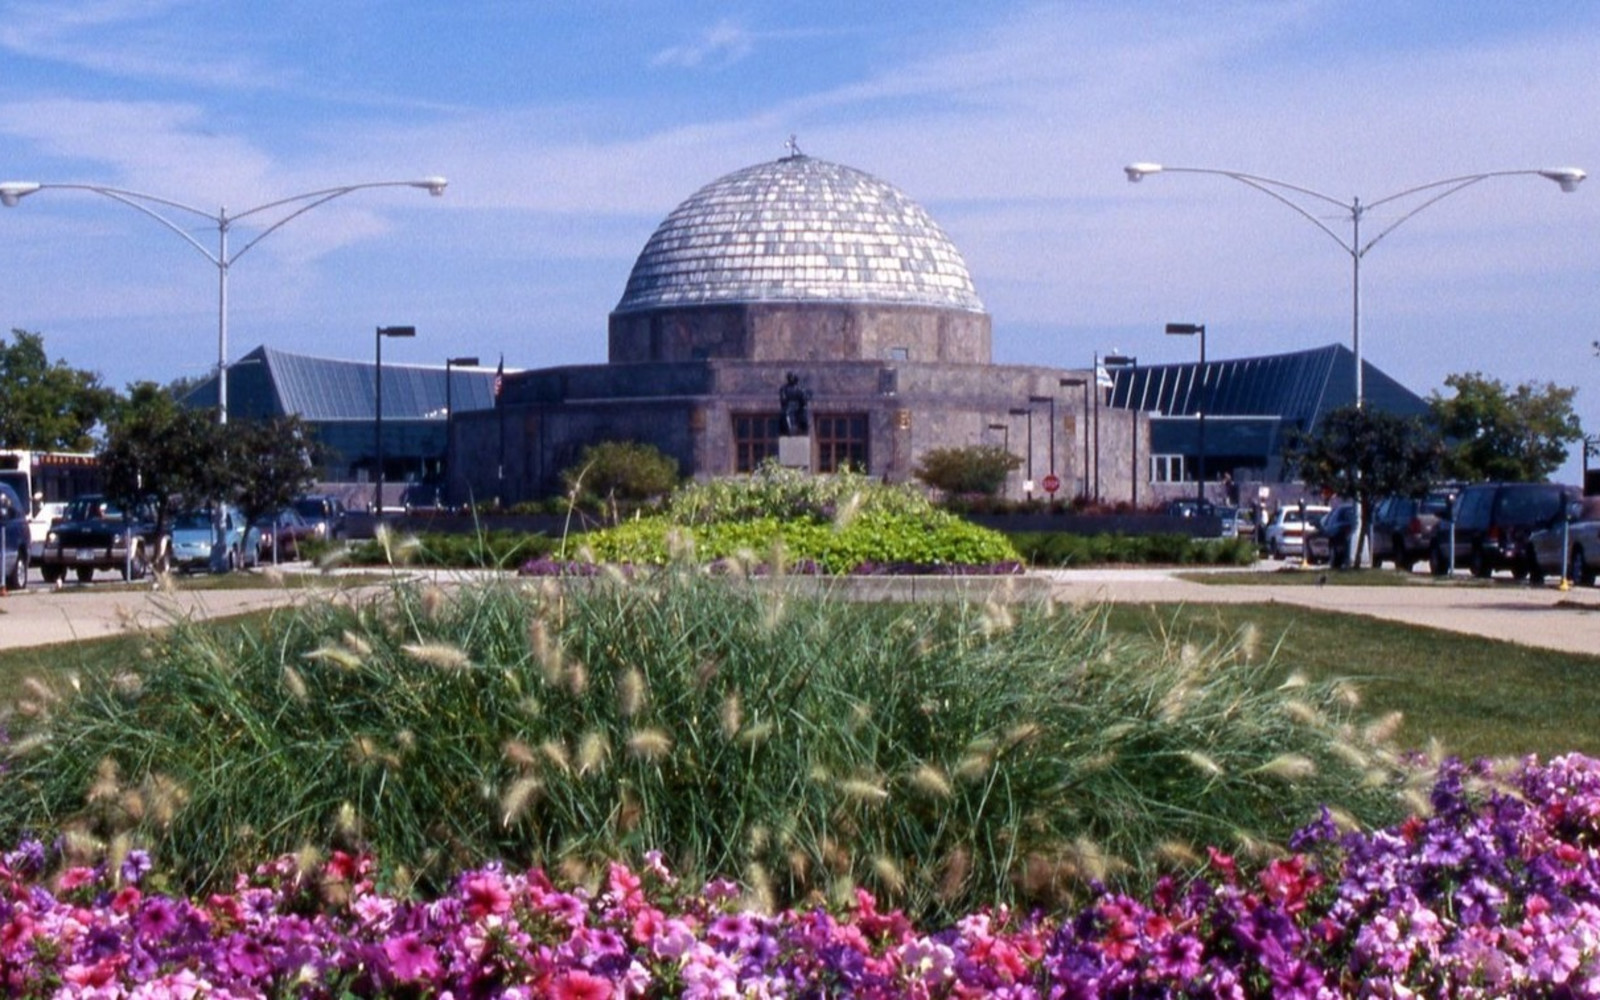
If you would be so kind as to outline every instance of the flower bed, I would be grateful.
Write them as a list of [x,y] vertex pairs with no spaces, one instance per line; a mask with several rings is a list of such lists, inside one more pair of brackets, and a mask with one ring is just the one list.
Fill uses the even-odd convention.
[[1501,783],[1486,766],[1443,765],[1432,794],[1433,814],[1377,833],[1340,835],[1328,817],[1296,836],[1289,853],[1247,876],[1225,855],[1212,851],[1206,878],[1184,885],[1167,880],[1146,900],[1108,895],[1076,915],[1022,914],[1003,909],[971,914],[947,929],[921,930],[861,892],[847,912],[806,909],[766,915],[748,909],[738,887],[724,881],[686,892],[652,854],[637,872],[616,863],[586,888],[560,889],[542,872],[517,874],[490,867],[463,873],[443,899],[410,902],[378,891],[371,859],[339,854],[316,866],[284,858],[240,879],[233,892],[190,901],[143,891],[144,855],[127,851],[115,865],[54,868],[39,844],[24,845],[0,858],[0,986],[8,995],[112,997],[422,995],[594,998],[618,996],[1387,997],[1600,997],[1600,762],[1572,755],[1544,764],[1529,760]]

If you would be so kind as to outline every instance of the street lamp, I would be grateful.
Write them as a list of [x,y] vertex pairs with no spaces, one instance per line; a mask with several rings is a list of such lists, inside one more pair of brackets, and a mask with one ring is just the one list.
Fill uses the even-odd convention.
[[453,439],[452,368],[456,366],[477,367],[480,363],[479,357],[456,357],[446,359],[445,365],[446,377],[446,438],[444,458],[444,478],[446,494],[449,490],[451,459]]
[[[1355,395],[1357,408],[1364,406],[1364,379],[1361,340],[1360,288],[1362,259],[1381,239],[1426,208],[1463,189],[1490,178],[1506,176],[1537,175],[1555,182],[1563,192],[1574,192],[1586,176],[1585,171],[1574,167],[1493,171],[1444,179],[1413,187],[1365,204],[1358,197],[1347,203],[1325,194],[1279,180],[1230,170],[1167,166],[1151,163],[1134,163],[1123,168],[1130,182],[1137,183],[1148,175],[1166,172],[1210,174],[1232,178],[1279,201],[1306,219],[1334,240],[1352,258],[1352,346],[1355,362]],[[1361,221],[1367,210],[1414,195],[1435,191],[1420,204],[1406,212],[1363,245],[1361,238]],[[1337,207],[1351,222],[1351,235],[1348,242],[1292,195],[1297,194]]]
[[[423,189],[435,196],[442,196],[448,183],[444,177],[433,176],[414,180],[366,182],[313,191],[277,200],[231,215],[224,206],[215,213],[161,197],[102,185],[65,183],[0,182],[0,205],[15,207],[22,197],[47,189],[87,191],[113,199],[153,219],[188,243],[216,267],[218,274],[218,360],[217,365],[218,417],[220,424],[227,421],[227,389],[228,275],[232,265],[259,242],[297,217],[327,202],[359,190],[383,187],[410,187]],[[287,209],[287,213],[272,222],[241,247],[229,254],[227,233],[234,224],[249,217],[278,208]],[[160,206],[200,216],[218,231],[218,246],[215,252],[208,249],[184,228],[152,206]]]
[[1012,416],[1027,416],[1027,478],[1024,485],[1024,489],[1027,500],[1031,501],[1034,482],[1033,449],[1032,420],[1033,409],[1029,408],[1012,408],[1007,411]]
[[[1131,499],[1133,510],[1138,511],[1138,488],[1140,473],[1138,450],[1139,425],[1138,418],[1139,410],[1137,406],[1128,407],[1133,414],[1132,425],[1132,468]],[[1111,354],[1104,357],[1102,361],[1108,368],[1131,369],[1135,375],[1130,382],[1130,399],[1137,380],[1137,357]]]
[[[1203,507],[1205,500],[1206,450],[1205,417],[1210,397],[1203,399],[1197,399],[1198,421],[1198,442],[1197,499]],[[1168,323],[1165,328],[1166,334],[1192,336],[1197,334],[1199,338],[1199,365],[1196,371],[1196,378],[1205,380],[1205,386],[1209,389],[1210,383],[1205,374],[1206,354],[1206,329],[1204,324],[1181,323]]]
[[1002,432],[1003,438],[1003,450],[1009,455],[1009,424],[1005,423],[991,423],[987,425],[989,430]]
[[1069,377],[1057,379],[1059,386],[1063,388],[1079,388],[1083,390],[1083,459],[1081,468],[1083,485],[1080,496],[1087,500],[1089,493],[1089,476],[1088,472],[1089,454],[1089,395],[1088,390],[1089,380],[1082,378]]
[[375,344],[375,489],[374,514],[379,522],[382,517],[384,469],[382,434],[382,375],[381,344],[385,337],[407,338],[416,337],[416,328],[411,326],[376,327]]

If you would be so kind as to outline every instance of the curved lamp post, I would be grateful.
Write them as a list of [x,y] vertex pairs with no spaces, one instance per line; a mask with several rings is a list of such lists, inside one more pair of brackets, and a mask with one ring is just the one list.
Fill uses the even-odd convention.
[[[299,216],[325,203],[356,191],[382,187],[408,187],[424,189],[434,196],[442,196],[448,183],[445,177],[431,176],[415,180],[375,181],[322,189],[276,200],[231,215],[225,207],[213,212],[164,198],[109,186],[70,183],[0,182],[0,205],[15,207],[22,198],[39,191],[52,189],[86,191],[111,198],[151,218],[187,242],[218,270],[218,417],[221,424],[227,421],[227,318],[228,304],[227,281],[230,268],[244,254],[268,236]],[[272,222],[242,246],[230,253],[228,245],[229,230],[236,222],[275,209],[285,209],[286,213]],[[218,233],[218,245],[215,253],[195,239],[188,231],[160,211],[159,206],[200,217],[215,227]]]
[[[1123,167],[1129,181],[1136,183],[1149,175],[1161,173],[1185,173],[1208,174],[1232,178],[1279,201],[1323,231],[1351,257],[1353,266],[1352,317],[1352,338],[1355,361],[1355,394],[1357,407],[1364,406],[1364,379],[1361,342],[1360,278],[1362,258],[1386,235],[1433,204],[1465,188],[1494,177],[1529,175],[1541,176],[1557,183],[1563,192],[1574,192],[1586,176],[1585,171],[1574,167],[1493,171],[1444,179],[1413,187],[1368,203],[1356,198],[1347,202],[1310,189],[1274,179],[1231,170],[1166,166],[1154,163],[1140,162]],[[1366,210],[1430,191],[1430,196],[1363,243],[1361,233],[1361,223]],[[1298,199],[1295,194],[1339,208],[1352,226],[1348,241],[1332,229]]]

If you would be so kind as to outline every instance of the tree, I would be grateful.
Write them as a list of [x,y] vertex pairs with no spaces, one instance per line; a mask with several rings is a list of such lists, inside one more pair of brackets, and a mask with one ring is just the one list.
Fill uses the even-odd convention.
[[1582,428],[1572,406],[1576,390],[1547,383],[1541,386],[1524,383],[1509,391],[1503,382],[1475,372],[1448,376],[1444,384],[1455,392],[1450,399],[1433,392],[1429,400],[1433,419],[1445,442],[1444,474],[1463,481],[1544,481],[1565,462],[1570,446],[1583,440]]
[[1003,489],[1007,476],[1022,465],[1022,458],[994,445],[931,449],[923,455],[913,474],[924,483],[949,495],[975,494],[993,497]]
[[228,463],[233,497],[248,520],[253,521],[259,517],[287,506],[298,496],[308,491],[315,481],[317,459],[320,448],[306,424],[296,414],[270,420],[230,424],[227,433],[229,458]]
[[7,401],[0,409],[0,446],[23,449],[84,451],[92,447],[91,431],[106,417],[117,399],[115,392],[102,386],[96,373],[70,368],[63,362],[49,363],[41,335],[13,328],[11,343],[0,342],[0,399]]
[[[1377,500],[1392,494],[1411,495],[1421,493],[1438,476],[1443,450],[1438,435],[1422,417],[1404,417],[1367,407],[1349,406],[1330,411],[1310,432],[1290,432],[1284,459],[1291,473],[1312,486],[1356,501],[1362,525],[1370,525]],[[1365,530],[1358,535],[1354,564],[1360,566],[1366,543]]]
[[211,411],[182,407],[160,386],[148,382],[131,385],[128,400],[120,406],[108,425],[106,443],[100,454],[108,495],[127,507],[149,499],[156,507],[156,538],[165,536],[167,522],[182,509],[220,500],[229,495],[228,471],[222,446],[222,429]]
[[639,502],[670,493],[679,481],[678,462],[652,445],[630,441],[608,441],[585,447],[577,463],[562,472],[562,478],[569,491],[579,499],[608,504],[614,508],[618,501]]

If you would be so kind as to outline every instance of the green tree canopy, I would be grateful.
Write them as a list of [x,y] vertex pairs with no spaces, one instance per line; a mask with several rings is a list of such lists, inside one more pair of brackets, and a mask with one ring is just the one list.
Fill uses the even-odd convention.
[[0,409],[0,446],[23,449],[84,451],[92,448],[91,431],[108,415],[118,396],[115,392],[102,386],[96,373],[71,368],[61,361],[51,364],[46,353],[42,335],[13,328],[10,344],[0,340],[0,397],[7,401]]
[[[1367,407],[1349,406],[1329,411],[1310,432],[1291,432],[1284,457],[1291,473],[1310,485],[1358,502],[1363,524],[1370,524],[1376,500],[1391,494],[1413,495],[1422,492],[1439,474],[1443,449],[1438,435],[1422,417],[1404,417]],[[1359,565],[1365,542],[1365,532],[1359,537],[1355,565]]]
[[129,396],[109,422],[106,443],[100,454],[108,495],[126,505],[150,498],[157,504],[157,535],[164,533],[167,521],[183,507],[197,506],[228,497],[232,491],[222,443],[222,430],[211,411],[181,407],[163,387],[146,381],[131,386]]
[[267,421],[254,421],[229,424],[226,436],[230,458],[228,464],[233,496],[243,513],[251,520],[284,507],[312,487],[320,446],[305,423],[296,414]]
[[1502,381],[1475,372],[1448,376],[1444,383],[1455,393],[1448,399],[1435,392],[1429,398],[1433,419],[1445,442],[1444,474],[1465,481],[1544,481],[1563,464],[1572,445],[1583,441],[1583,431],[1572,406],[1576,390],[1546,383],[1542,386],[1524,382],[1509,390]]

